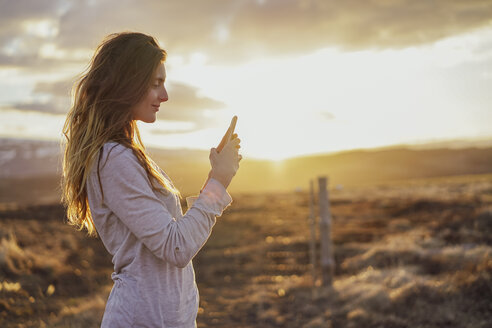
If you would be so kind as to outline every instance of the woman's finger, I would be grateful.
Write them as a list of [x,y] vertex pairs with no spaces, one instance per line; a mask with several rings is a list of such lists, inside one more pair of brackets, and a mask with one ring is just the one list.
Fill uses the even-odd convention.
[[228,142],[234,145],[240,145],[238,144],[242,141],[238,138],[236,138],[231,140]]

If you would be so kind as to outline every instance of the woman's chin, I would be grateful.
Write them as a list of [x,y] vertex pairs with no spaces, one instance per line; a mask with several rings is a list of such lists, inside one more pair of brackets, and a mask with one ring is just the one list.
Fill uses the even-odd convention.
[[149,117],[142,119],[139,120],[145,123],[154,123],[156,120],[156,116],[154,115],[153,117]]

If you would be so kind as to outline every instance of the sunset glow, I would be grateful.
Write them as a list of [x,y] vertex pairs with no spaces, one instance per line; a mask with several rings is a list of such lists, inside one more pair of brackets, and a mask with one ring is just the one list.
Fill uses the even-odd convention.
[[[202,16],[197,16],[197,26],[181,27],[176,21],[162,22],[163,17],[152,14],[157,9],[172,9],[172,17],[195,17],[195,13],[187,11],[189,7],[178,5],[172,8],[156,2],[143,5],[129,18],[124,10],[104,17],[108,4],[77,4],[69,2],[46,12],[43,17],[11,16],[11,23],[20,26],[9,33],[0,48],[0,137],[8,137],[60,139],[62,122],[70,104],[70,88],[76,76],[84,70],[96,46],[107,33],[124,30],[139,30],[156,36],[169,54],[167,62],[169,102],[162,105],[156,124],[140,124],[145,144],[156,147],[209,149],[217,145],[233,114],[238,116],[237,132],[242,140],[243,156],[277,160],[300,155],[399,144],[463,138],[491,138],[492,32],[491,20],[476,23],[474,27],[454,25],[440,34],[436,25],[421,26],[420,37],[415,37],[412,28],[417,29],[419,17],[415,16],[415,27],[399,27],[397,20],[389,22],[387,27],[375,20],[363,27],[368,30],[367,39],[349,34],[352,27],[344,17],[350,13],[340,4],[340,21],[323,23],[324,19],[315,15],[312,21],[299,17],[304,23],[297,32],[299,44],[294,47],[281,29],[296,10],[285,2],[285,19],[272,14],[271,29],[259,31],[275,1],[240,3],[232,0],[227,8],[212,7],[225,13],[212,23]],[[89,14],[96,13],[107,25],[79,28]],[[387,7],[359,13],[361,20],[352,24],[363,24],[363,18],[381,10],[398,10],[396,3],[392,8]],[[335,33],[336,24],[345,27],[344,33]],[[207,43],[197,38],[197,32],[206,36]],[[248,21],[239,8],[252,14]],[[307,35],[303,28],[320,32]],[[78,28],[83,35],[78,39],[75,33]],[[158,25],[169,24],[167,30]],[[371,28],[380,32],[371,34]],[[307,11],[315,9],[301,7]]]

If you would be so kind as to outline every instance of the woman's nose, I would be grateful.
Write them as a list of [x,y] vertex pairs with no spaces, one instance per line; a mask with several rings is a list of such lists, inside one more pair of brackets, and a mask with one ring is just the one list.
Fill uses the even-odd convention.
[[159,101],[162,102],[166,102],[168,100],[168,96],[167,91],[164,87],[163,90],[160,94],[159,97]]

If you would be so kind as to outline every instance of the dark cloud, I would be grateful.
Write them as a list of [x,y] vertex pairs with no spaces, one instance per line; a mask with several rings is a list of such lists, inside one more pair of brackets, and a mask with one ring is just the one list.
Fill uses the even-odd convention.
[[[214,113],[217,114],[217,110],[224,108],[225,104],[221,102],[205,96],[200,96],[196,87],[181,83],[169,83],[168,89],[169,99],[167,102],[161,104],[161,109],[158,115],[158,119],[165,120],[192,122],[196,125],[192,130],[198,130],[212,126],[219,123],[218,118]],[[177,133],[175,132],[167,132],[170,133]],[[208,113],[204,112],[208,110]]]
[[70,97],[71,90],[74,83],[76,79],[71,79],[67,80],[63,80],[54,82],[43,82],[37,83],[34,89],[34,93],[39,93],[46,94],[57,97]]
[[[16,66],[34,62],[41,44],[48,39],[63,49],[94,49],[104,36],[110,33],[125,30],[141,31],[156,36],[171,54],[187,54],[197,51],[206,52],[214,62],[236,62],[256,56],[298,53],[308,53],[314,50],[330,46],[351,50],[373,48],[399,48],[423,44],[482,27],[491,26],[492,12],[492,1],[478,0],[444,0],[426,1],[404,0],[356,0],[338,1],[316,0],[258,0],[160,1],[113,0],[99,1],[62,1],[54,0],[32,1],[5,1],[1,1],[0,28],[0,49],[13,42],[21,42],[24,46],[19,48],[18,53],[9,55],[4,52],[0,58],[0,65]],[[45,38],[28,34],[22,27],[26,20],[47,19],[56,20],[59,32],[56,36]]]
[[51,98],[50,100],[44,101],[21,102],[12,104],[9,108],[15,109],[21,111],[33,111],[45,113],[50,114],[65,114],[69,111],[70,102],[69,98]]
[[[161,105],[161,112],[159,112],[159,119],[176,121],[195,122],[199,128],[207,127],[200,124],[205,120],[210,118],[205,114],[204,110],[216,110],[224,108],[226,104],[208,97],[200,96],[196,87],[182,83],[174,82],[170,82],[168,88],[169,100]],[[42,101],[21,102],[12,104],[13,108],[20,110],[36,111],[54,114],[66,114],[70,108],[71,90],[76,78],[51,82],[40,82],[35,85],[33,92],[33,99],[49,98]]]
[[71,79],[52,82],[40,82],[36,84],[33,90],[33,101],[25,102],[20,102],[11,104],[11,107],[18,110],[31,111],[35,111],[52,114],[66,114],[69,110],[71,106],[71,90],[74,80]]
[[18,56],[10,55],[0,54],[0,67],[13,67],[11,66],[20,67],[25,67],[34,66],[38,64],[40,60],[38,59],[40,58],[35,55],[16,55]]
[[88,64],[90,57],[86,60],[81,60],[69,58],[64,59],[46,58],[39,57],[38,54],[26,54],[6,55],[0,53],[0,69],[9,67],[10,68],[14,67],[17,69],[34,73],[42,73],[51,72],[55,70],[62,71],[66,66],[71,68],[75,65],[82,67]]
[[6,0],[0,0],[0,66],[22,66],[26,63],[30,63],[35,62],[40,48],[46,41],[51,40],[54,35],[44,37],[40,36],[39,28],[34,27],[28,28],[29,23],[44,21],[51,21],[55,26],[66,2],[59,0],[41,0],[37,1],[21,0],[12,1]]
[[0,19],[1,25],[15,21],[30,19],[38,19],[49,18],[58,13],[67,5],[68,1],[58,0],[38,0],[34,1],[30,0],[17,0],[13,1],[9,0],[0,0],[0,8],[3,8],[0,12]]
[[176,82],[170,82],[167,88],[170,94],[168,102],[169,105],[179,110],[206,109],[220,109],[224,107],[224,103],[205,96],[201,96],[197,93],[199,92],[198,88],[187,84]]
[[219,0],[186,2],[168,1],[141,2],[131,9],[132,0],[121,3],[101,2],[89,7],[82,2],[75,6],[62,17],[59,41],[62,45],[69,47],[85,46],[94,47],[101,38],[110,32],[128,29],[145,31],[160,38],[171,52],[184,53],[201,50],[209,53],[213,59],[240,59],[259,54],[302,53],[329,46],[335,46],[348,49],[385,48],[399,48],[432,42],[445,37],[465,32],[480,27],[489,26],[492,15],[492,1],[449,0],[429,1],[399,0],[369,0],[333,1],[319,0],[223,1]]
[[480,1],[456,1],[448,0],[434,1],[392,0],[328,1],[282,1],[265,1],[263,5],[248,2],[231,24],[231,42],[236,49],[242,41],[247,46],[241,47],[243,51],[256,47],[261,51],[279,53],[304,52],[329,46],[333,46],[349,50],[356,50],[372,48],[400,48],[433,42],[444,37],[462,33],[480,27],[489,25],[492,17],[492,2]]
[[200,40],[200,44],[206,40],[213,41],[210,34],[216,23],[226,15],[228,7],[236,1],[191,1],[187,2],[175,1],[159,1],[114,0],[110,1],[94,1],[91,6],[86,2],[74,2],[70,9],[60,18],[60,32],[57,41],[61,46],[71,48],[84,47],[93,49],[108,34],[125,30],[140,31],[153,35],[163,41],[164,46],[175,47],[175,50],[186,52],[192,48],[187,40],[194,42]]

